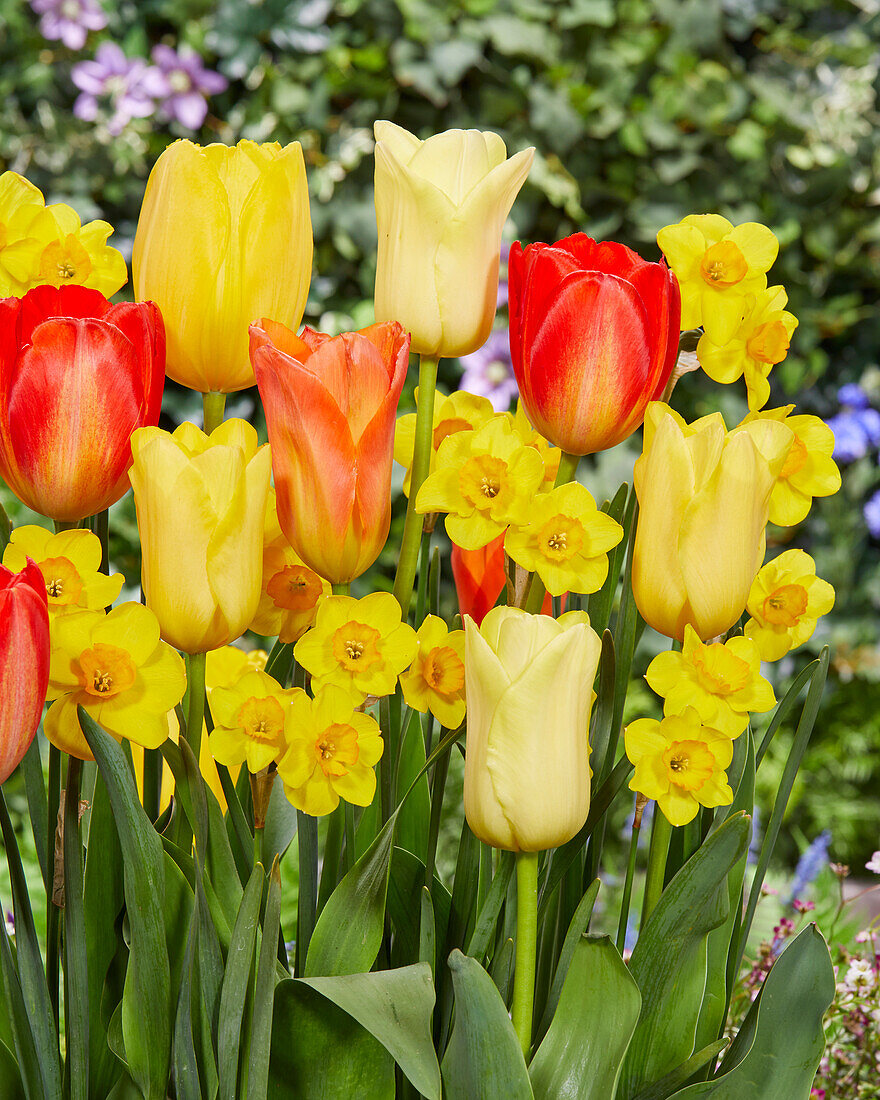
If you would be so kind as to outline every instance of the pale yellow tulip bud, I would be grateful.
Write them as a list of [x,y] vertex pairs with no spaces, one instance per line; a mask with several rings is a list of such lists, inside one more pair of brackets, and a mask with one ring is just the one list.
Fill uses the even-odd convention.
[[259,601],[263,542],[263,526],[271,466],[269,445],[259,446],[255,429],[241,419],[229,419],[208,436],[191,423],[183,423],[172,435],[158,428],[139,428],[132,436],[133,465],[130,475],[134,492],[142,550],[142,581],[147,604],[158,618],[163,639],[189,654],[216,649],[239,637],[251,624]]
[[167,337],[167,376],[198,391],[233,392],[256,384],[249,356],[248,326],[260,317],[269,317],[296,331],[302,319],[310,282],[313,246],[306,175],[301,145],[241,141],[233,148],[218,143],[202,147],[182,139],[166,148],[150,174],[137,228],[132,259],[134,290],[138,300],[153,300],[161,310]]
[[681,640],[689,623],[703,641],[722,635],[735,623],[744,610],[753,581],[763,561],[770,497],[795,436],[783,423],[768,420],[745,423],[728,432],[719,412],[688,425],[664,403],[649,404],[645,420],[643,453],[635,464],[634,482],[640,506],[633,558],[632,587],[638,609],[647,623],[662,634]]
[[575,836],[586,821],[590,803],[589,724],[595,678],[601,646],[585,612],[570,612],[555,620],[545,615],[531,615],[517,608],[497,607],[488,613],[479,627],[466,615],[465,678],[468,709],[464,795],[466,819],[478,839],[494,847],[517,851],[536,851],[558,846]]
[[532,164],[534,148],[525,149],[508,159],[504,142],[497,134],[472,130],[449,130],[423,141],[387,120],[375,122],[375,199],[378,229],[378,259],[375,290],[376,321],[399,321],[412,336],[411,351],[430,356],[451,357],[469,354],[482,346],[490,334],[496,310],[500,244],[503,225]]

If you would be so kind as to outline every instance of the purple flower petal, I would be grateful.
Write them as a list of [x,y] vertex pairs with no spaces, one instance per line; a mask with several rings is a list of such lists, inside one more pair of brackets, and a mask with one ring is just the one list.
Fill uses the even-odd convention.
[[197,92],[191,92],[186,94],[174,96],[167,100],[164,105],[166,110],[184,127],[191,130],[196,130],[201,127],[207,114],[208,106],[202,95]]
[[90,122],[96,120],[98,113],[98,105],[95,97],[84,92],[84,93],[78,96],[73,105],[73,116],[82,120]]

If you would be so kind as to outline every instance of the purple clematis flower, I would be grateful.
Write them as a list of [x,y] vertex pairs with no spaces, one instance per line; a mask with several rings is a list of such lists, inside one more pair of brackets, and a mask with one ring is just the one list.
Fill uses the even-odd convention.
[[511,401],[518,395],[518,388],[513,374],[509,348],[509,338],[506,330],[499,330],[492,333],[481,349],[459,359],[465,371],[458,388],[468,392],[489,398],[496,412],[508,411]]
[[119,46],[111,42],[104,42],[98,48],[94,60],[81,62],[74,66],[71,74],[73,82],[81,92],[74,104],[73,112],[76,117],[88,121],[94,121],[100,113],[99,99],[107,99],[112,113],[107,125],[109,133],[117,137],[132,118],[147,118],[155,112],[157,99],[161,99],[169,94],[168,82],[164,74],[141,58],[127,58]]
[[31,8],[41,16],[39,27],[41,34],[48,40],[59,40],[70,50],[80,50],[84,46],[89,31],[103,29],[107,24],[107,16],[97,0],[31,0]]
[[200,57],[196,53],[183,49],[179,52],[168,46],[160,44],[152,49],[152,59],[166,78],[170,91],[160,106],[167,115],[189,130],[198,130],[204,121],[208,110],[206,97],[223,92],[229,86],[226,78],[214,71],[205,68]]

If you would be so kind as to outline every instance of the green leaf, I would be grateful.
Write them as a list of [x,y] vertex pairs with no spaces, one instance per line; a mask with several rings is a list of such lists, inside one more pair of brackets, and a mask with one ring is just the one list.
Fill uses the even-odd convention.
[[[395,846],[393,850],[387,897],[387,910],[393,926],[395,935],[395,952],[407,961],[415,959],[419,946],[418,932],[421,909],[421,893],[424,887],[426,869],[423,861],[405,849]],[[444,944],[446,935],[452,898],[445,886],[435,875],[432,886],[432,894],[435,916],[435,935],[438,943]]]
[[478,914],[475,926],[467,947],[467,954],[479,960],[483,959],[488,951],[502,905],[506,897],[515,865],[515,858],[512,852],[502,851],[494,878],[486,899]]
[[386,899],[396,816],[392,815],[368,850],[345,876],[331,895],[315,926],[311,939],[305,969],[305,977],[369,972],[377,956],[383,935]]
[[276,855],[271,869],[261,942],[258,957],[248,1062],[247,1100],[266,1100],[267,1096],[274,1001],[274,988],[277,983],[276,964],[280,923],[281,888],[278,857]]
[[[42,1078],[43,1096],[48,1100],[61,1096],[62,1083],[58,1049],[58,1038],[50,1005],[42,958],[34,924],[26,880],[14,832],[3,795],[0,789],[0,824],[12,891],[16,937],[15,959],[17,966],[19,989],[24,1004]],[[15,985],[8,976],[6,980],[7,991],[15,999]]]
[[666,1100],[674,1094],[675,1090],[686,1083],[698,1071],[713,1063],[718,1054],[728,1045],[729,1039],[720,1039],[697,1051],[684,1063],[653,1084],[641,1091],[633,1100]]
[[276,854],[282,858],[296,834],[297,824],[296,810],[284,794],[283,784],[276,780],[273,784],[263,832],[262,858],[266,865],[270,866]]
[[301,981],[286,978],[276,986],[275,991],[269,1076],[269,1094],[273,1097],[294,1097],[298,1100],[341,1100],[345,1097],[362,1097],[366,1100],[394,1100],[395,1092],[394,1060],[382,1044],[346,1012]]
[[420,1094],[430,1100],[440,1100],[441,1089],[440,1069],[434,1049],[431,1031],[431,1020],[435,997],[430,968],[425,962],[399,969],[335,977],[307,978],[300,980],[344,1010],[382,1043]]
[[85,1100],[89,1093],[89,995],[86,932],[84,922],[83,891],[83,855],[79,819],[80,787],[82,762],[72,755],[68,760],[67,777],[63,817],[63,843],[65,904],[63,917],[64,925],[65,1020],[67,1059],[67,1073],[70,1084],[70,1100]]
[[246,887],[232,933],[221,993],[218,1029],[218,1064],[220,1100],[236,1100],[241,1036],[248,985],[254,965],[254,955],[264,873],[259,863],[254,869]]
[[600,886],[600,880],[595,879],[585,892],[570,922],[558,959],[538,1035],[543,1035],[549,1027],[559,1001],[561,993],[572,959],[590,920]]
[[30,1100],[29,1094],[25,1091],[25,1087],[22,1083],[15,1057],[5,1044],[0,1043],[0,1100]]
[[424,738],[418,712],[412,710],[406,729],[403,733],[398,770],[398,788],[406,792],[414,781],[415,785],[400,809],[396,834],[396,843],[401,847],[417,855],[424,863],[427,851],[430,813],[430,801],[428,780],[424,772],[426,758]]
[[133,776],[120,746],[97,725],[81,706],[78,710],[81,727],[107,787],[123,853],[124,869],[124,889],[130,934],[128,963],[123,994],[121,1019],[126,1058],[130,1074],[143,1093],[145,1100],[165,1100],[170,1066],[172,1023],[170,971],[163,916],[165,885],[165,858],[161,842],[138,800]]
[[420,896],[419,935],[419,961],[429,965],[433,979],[436,967],[436,931],[433,904],[431,893],[426,886],[422,886]]
[[688,1059],[693,1051],[706,977],[706,945],[709,932],[723,924],[729,913],[727,876],[747,847],[751,820],[744,814],[737,814],[712,833],[666,887],[639,938],[630,961],[630,970],[642,993],[642,1012],[624,1064],[620,1084],[621,1096],[631,1096]]
[[827,945],[814,924],[810,924],[789,942],[774,964],[721,1066],[721,1076],[711,1081],[694,1084],[674,1094],[677,1100],[693,1100],[709,1096],[715,1100],[771,1100],[807,1098],[824,1049],[823,1017],[835,995],[835,979]]
[[6,1020],[10,1028],[18,1064],[16,1078],[24,1089],[27,1100],[42,1100],[44,1093],[40,1068],[33,1036],[17,973],[4,920],[0,929],[0,986],[3,996],[2,1005]]
[[493,981],[477,961],[456,950],[450,956],[448,964],[451,971],[455,998],[455,1021],[450,1039],[442,1064],[442,1075],[446,1100],[532,1100],[533,1092],[519,1043],[505,1005]]
[[529,1071],[536,1100],[613,1100],[624,1057],[639,1018],[641,999],[639,989],[609,937],[583,936],[577,944],[552,1022],[531,1063]]

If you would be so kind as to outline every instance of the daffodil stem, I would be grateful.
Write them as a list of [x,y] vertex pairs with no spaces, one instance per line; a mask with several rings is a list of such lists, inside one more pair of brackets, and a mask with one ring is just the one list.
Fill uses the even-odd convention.
[[299,884],[295,968],[295,974],[301,977],[304,971],[310,940],[315,926],[318,888],[317,864],[318,846],[317,819],[298,810],[297,815],[297,834],[299,861]]
[[345,840],[344,857],[344,870],[346,874],[354,865],[356,856],[356,830],[354,805],[344,800],[344,836]]
[[433,431],[433,413],[438,362],[436,358],[421,356],[419,368],[419,387],[410,490],[394,588],[394,595],[401,607],[402,617],[406,622],[411,601],[425,517],[415,512],[417,494],[429,472]]
[[327,831],[325,837],[321,872],[317,902],[317,913],[321,913],[326,903],[336,886],[338,879],[339,862],[342,844],[344,820],[344,805],[342,799],[334,811],[327,817]]
[[[575,480],[581,456],[562,451],[554,485],[557,487]],[[523,606],[526,611],[532,614],[540,613],[546,591],[544,584],[538,575],[534,573]]]
[[350,582],[345,583],[335,584],[331,586],[333,595],[337,595],[350,596]]
[[[451,753],[447,752],[438,758],[433,767],[430,786],[430,797],[431,805],[426,863],[425,884],[428,889],[432,890],[440,826],[442,804],[450,761]],[[447,732],[445,728],[441,728],[438,745]]]
[[226,393],[208,392],[202,394],[203,400],[203,429],[206,435],[209,435],[222,424],[224,418],[226,399]]
[[642,796],[637,796],[632,829],[628,861],[621,905],[616,945],[619,953],[624,953],[631,901],[633,882],[639,842],[643,803],[640,807],[639,801]]
[[530,1055],[535,984],[537,936],[537,898],[538,852],[517,852],[516,857],[517,887],[517,920],[514,986],[511,1012],[513,1024],[527,1064]]
[[254,866],[258,863],[262,863],[262,851],[263,847],[264,827],[259,827],[255,826],[254,833]]
[[643,930],[663,891],[667,859],[672,832],[672,827],[661,809],[655,805],[653,817],[653,822],[646,877],[640,927]]
[[159,815],[161,799],[161,783],[163,759],[160,749],[145,749],[143,756],[144,760],[143,799],[144,810],[151,821],[155,821]]
[[428,610],[428,576],[430,568],[430,558],[431,536],[429,532],[422,536],[418,574],[418,579],[415,623],[417,627],[421,625]]
[[196,761],[200,761],[200,749],[205,707],[205,685],[206,653],[186,655],[188,692],[186,738],[194,754]]

